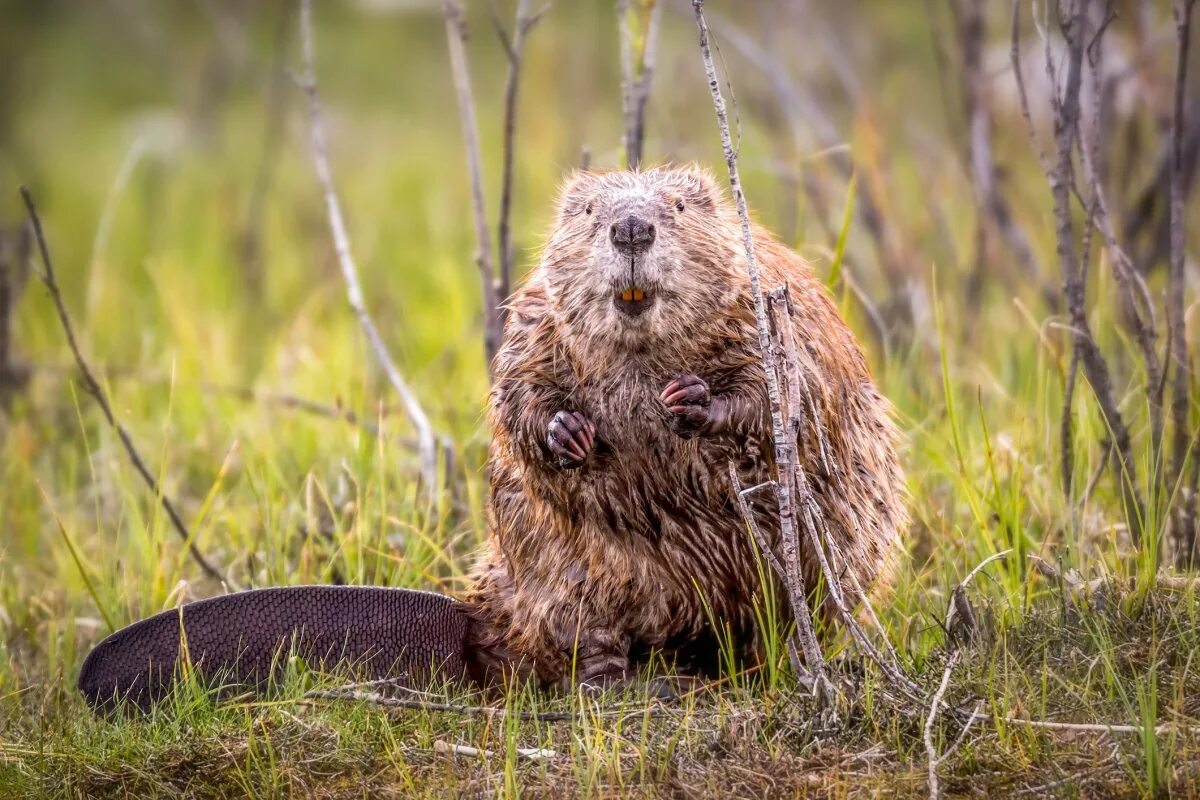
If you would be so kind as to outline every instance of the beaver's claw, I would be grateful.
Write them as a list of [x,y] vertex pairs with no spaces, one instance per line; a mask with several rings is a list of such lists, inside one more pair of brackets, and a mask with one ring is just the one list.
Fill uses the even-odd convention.
[[547,447],[560,465],[565,468],[577,468],[585,462],[592,451],[595,441],[595,426],[581,412],[559,411],[552,420],[548,429]]
[[670,428],[682,438],[690,438],[710,432],[714,421],[714,399],[706,382],[696,375],[684,374],[667,384],[659,397],[670,416]]

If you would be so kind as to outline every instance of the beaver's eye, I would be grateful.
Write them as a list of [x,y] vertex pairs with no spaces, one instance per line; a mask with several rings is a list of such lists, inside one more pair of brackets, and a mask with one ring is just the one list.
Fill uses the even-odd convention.
[[593,205],[591,201],[590,201],[585,204],[584,210],[585,214],[590,215],[593,213]]
[[683,199],[677,199],[675,203],[675,207],[678,212],[683,212],[685,207]]

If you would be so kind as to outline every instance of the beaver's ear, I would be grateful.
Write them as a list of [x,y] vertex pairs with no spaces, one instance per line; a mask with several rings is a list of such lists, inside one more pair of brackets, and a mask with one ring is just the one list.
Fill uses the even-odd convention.
[[696,164],[689,164],[677,170],[679,178],[681,191],[689,205],[711,211],[715,209],[722,196],[722,190],[710,172]]
[[559,190],[557,204],[557,212],[560,223],[565,219],[588,211],[596,184],[597,174],[586,170],[575,170],[566,179]]

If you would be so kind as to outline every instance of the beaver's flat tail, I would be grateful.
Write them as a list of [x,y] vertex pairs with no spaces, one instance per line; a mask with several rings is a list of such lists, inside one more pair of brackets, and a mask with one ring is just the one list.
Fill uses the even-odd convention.
[[340,664],[351,664],[355,675],[367,680],[394,677],[421,686],[435,677],[469,678],[464,645],[471,622],[456,600],[430,592],[376,587],[306,586],[260,589],[207,599],[166,611],[121,629],[100,642],[87,657],[79,675],[79,689],[93,709],[105,711],[124,700],[143,711],[168,694],[183,670],[191,669],[206,684],[260,690],[286,665],[290,653],[302,657],[310,667],[328,671]]

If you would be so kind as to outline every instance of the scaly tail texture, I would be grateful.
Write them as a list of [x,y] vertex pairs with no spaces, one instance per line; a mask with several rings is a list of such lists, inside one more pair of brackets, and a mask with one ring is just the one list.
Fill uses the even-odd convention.
[[331,670],[339,664],[351,664],[355,675],[367,680],[393,677],[418,685],[433,678],[474,679],[472,666],[463,651],[473,622],[454,599],[429,592],[376,587],[306,586],[260,589],[207,599],[158,614],[113,633],[94,648],[82,666],[78,687],[91,707],[98,711],[114,708],[122,699],[143,710],[166,696],[186,665],[206,683],[262,690],[295,652],[312,668]]

